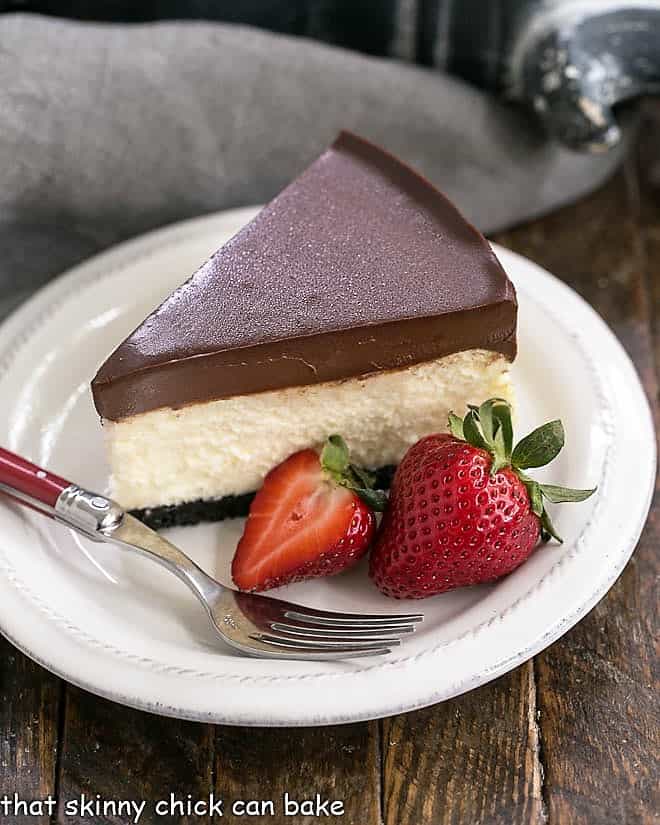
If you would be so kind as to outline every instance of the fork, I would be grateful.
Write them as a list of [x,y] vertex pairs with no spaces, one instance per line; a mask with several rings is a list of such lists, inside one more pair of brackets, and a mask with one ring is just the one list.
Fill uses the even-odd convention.
[[177,547],[124,510],[107,496],[98,494],[63,479],[0,447],[0,491],[19,503],[48,516],[96,542],[108,542],[133,551],[158,563],[185,583],[206,609],[214,629],[225,643],[244,654],[261,658],[308,660],[333,660],[386,654],[401,643],[401,637],[412,632],[423,619],[422,614],[367,614],[324,611],[269,597],[235,591],[224,586],[206,573]]

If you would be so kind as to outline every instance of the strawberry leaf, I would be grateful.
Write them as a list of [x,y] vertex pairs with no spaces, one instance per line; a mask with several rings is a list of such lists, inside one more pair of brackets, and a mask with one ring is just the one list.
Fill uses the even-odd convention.
[[533,513],[541,518],[544,510],[540,486],[537,482],[533,481],[528,486],[528,490],[530,497],[531,508]]
[[492,477],[500,470],[510,465],[510,457],[507,456],[505,447],[503,434],[501,428],[498,428],[494,441],[493,457],[490,474]]
[[554,459],[564,445],[564,431],[560,420],[556,420],[543,425],[535,430],[520,441],[513,451],[512,458],[512,464],[516,467],[523,469],[544,466]]
[[543,496],[553,503],[572,502],[580,502],[586,500],[595,492],[597,488],[587,489],[577,489],[548,484],[541,484],[540,487]]
[[357,465],[351,464],[350,469],[360,483],[363,488],[369,489],[373,488],[377,477],[372,473]]
[[510,405],[504,399],[494,398],[483,403],[480,407],[478,413],[478,419],[483,436],[493,457],[491,468],[491,476],[511,463],[511,446],[512,434]]
[[377,512],[383,512],[387,506],[388,498],[387,494],[383,491],[369,488],[363,488],[353,487],[352,490],[372,509]]
[[341,475],[345,473],[349,466],[349,451],[345,441],[340,435],[331,435],[327,440],[322,450],[321,457],[321,463],[324,470],[333,475],[337,474]]
[[522,472],[516,469],[516,473],[525,486],[529,496],[530,502],[530,507],[533,513],[539,517],[541,517],[543,512],[543,502],[540,488],[540,484],[533,479]]
[[478,416],[484,438],[489,445],[493,445],[495,434],[495,429],[496,423],[493,418],[492,413],[492,399],[479,406]]
[[486,450],[490,450],[490,447],[479,428],[479,423],[478,414],[475,410],[471,409],[465,417],[463,421],[463,429],[465,440],[473,446]]
[[500,433],[503,444],[503,453],[508,463],[511,463],[511,457],[513,446],[513,430],[511,414],[511,408],[508,402],[503,399],[492,399],[492,414],[499,426],[497,429],[496,438]]
[[541,537],[544,542],[546,542],[553,538],[561,544],[564,540],[557,533],[547,512],[544,509],[541,518]]
[[375,482],[375,476],[359,466],[350,463],[350,452],[342,436],[334,434],[328,438],[321,452],[320,460],[323,471],[338,485],[349,489],[357,494],[372,509],[380,512],[384,510],[387,502],[387,496],[384,491],[372,489]]
[[463,426],[463,420],[456,415],[452,412],[450,412],[448,418],[449,429],[452,435],[456,438],[460,440],[465,440]]

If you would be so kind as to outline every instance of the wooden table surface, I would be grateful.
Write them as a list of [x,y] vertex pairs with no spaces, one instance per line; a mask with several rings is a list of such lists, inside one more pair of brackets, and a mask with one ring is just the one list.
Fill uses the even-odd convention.
[[[317,794],[345,802],[344,825],[541,825],[651,825],[660,811],[658,750],[657,659],[654,651],[660,510],[657,495],[649,521],[631,563],[605,599],[573,630],[537,657],[488,685],[434,707],[380,721],[318,729],[246,729],[179,722],[127,709],[62,683],[0,639],[0,796],[17,792],[23,800],[57,796],[60,805],[54,816],[0,817],[0,822],[124,823],[128,818],[65,816],[64,803],[85,793],[94,798],[156,801],[172,793],[204,800],[211,790],[224,799],[280,799],[285,791],[300,800]],[[645,102],[640,137],[622,169],[606,186],[577,204],[494,238],[532,259],[570,284],[606,319],[635,362],[657,414],[660,310],[660,102]],[[208,823],[208,816],[157,817],[149,804],[140,823]],[[280,814],[246,820],[273,824],[330,821],[309,816],[285,817]],[[224,822],[247,821],[225,813]]]

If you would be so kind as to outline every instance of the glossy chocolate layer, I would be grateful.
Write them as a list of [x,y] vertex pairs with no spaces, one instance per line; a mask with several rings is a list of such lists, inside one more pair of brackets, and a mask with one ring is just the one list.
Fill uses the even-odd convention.
[[355,377],[376,371],[398,369],[465,349],[483,348],[515,357],[516,302],[514,289],[486,240],[437,189],[391,155],[352,134],[342,133],[330,148],[227,243],[132,333],[101,367],[92,385],[97,411],[111,421],[163,407],[178,407],[220,398]]

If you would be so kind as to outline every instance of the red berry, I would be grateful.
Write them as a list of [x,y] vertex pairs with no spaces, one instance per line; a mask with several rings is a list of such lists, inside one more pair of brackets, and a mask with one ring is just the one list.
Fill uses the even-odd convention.
[[495,580],[511,572],[527,559],[537,544],[540,536],[540,519],[531,511],[528,493],[523,483],[509,467],[490,476],[492,457],[488,452],[446,434],[435,434],[422,439],[407,452],[397,470],[392,485],[389,505],[382,522],[370,561],[370,575],[383,594],[396,598],[423,598],[456,588]]
[[259,591],[305,579],[336,574],[353,565],[363,556],[372,540],[376,523],[374,513],[355,492],[335,483],[324,473],[318,453],[312,450],[303,450],[291,456],[269,473],[254,500],[232,564],[232,578],[240,590]]

